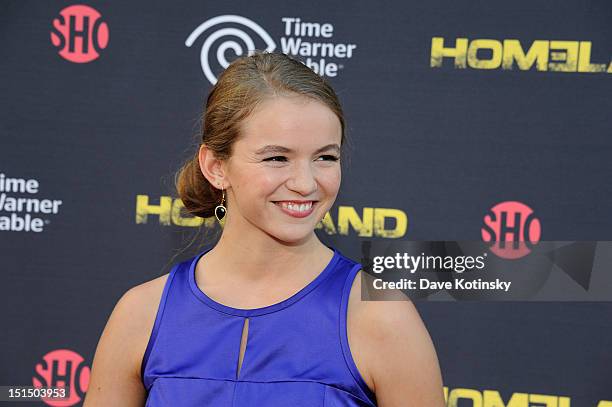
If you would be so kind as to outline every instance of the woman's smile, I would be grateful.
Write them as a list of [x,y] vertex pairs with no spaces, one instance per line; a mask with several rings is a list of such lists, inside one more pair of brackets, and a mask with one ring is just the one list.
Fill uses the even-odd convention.
[[289,215],[294,217],[301,218],[309,216],[313,211],[315,206],[318,201],[272,201],[278,207],[285,213]]

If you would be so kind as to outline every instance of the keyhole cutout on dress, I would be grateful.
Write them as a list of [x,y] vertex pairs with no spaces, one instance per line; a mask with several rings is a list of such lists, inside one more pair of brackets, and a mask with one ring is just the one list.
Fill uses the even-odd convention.
[[238,379],[240,372],[247,344],[248,339],[248,335],[249,319],[245,317],[244,321],[241,338],[240,345],[238,363],[236,377],[236,379]]

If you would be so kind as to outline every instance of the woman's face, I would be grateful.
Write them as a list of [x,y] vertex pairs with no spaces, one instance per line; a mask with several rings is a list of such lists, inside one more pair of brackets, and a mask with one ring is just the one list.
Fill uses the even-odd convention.
[[324,103],[302,96],[279,96],[263,101],[241,125],[241,134],[233,144],[231,157],[225,164],[225,178],[230,187],[227,192],[228,212],[225,227],[231,227],[246,232],[259,230],[286,243],[300,243],[311,237],[317,224],[331,207],[335,200],[341,183],[340,151],[341,135],[341,124],[336,115]]

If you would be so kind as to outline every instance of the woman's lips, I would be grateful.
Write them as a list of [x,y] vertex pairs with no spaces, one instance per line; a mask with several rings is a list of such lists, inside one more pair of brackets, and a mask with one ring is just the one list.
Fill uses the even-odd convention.
[[293,217],[299,218],[303,218],[309,216],[313,212],[315,204],[319,201],[275,201],[274,204],[278,207],[285,213]]

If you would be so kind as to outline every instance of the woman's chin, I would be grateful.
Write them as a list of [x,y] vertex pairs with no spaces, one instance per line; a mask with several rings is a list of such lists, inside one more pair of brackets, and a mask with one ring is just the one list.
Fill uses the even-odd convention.
[[299,227],[294,225],[285,228],[289,230],[278,230],[271,234],[275,239],[286,244],[292,245],[296,245],[301,244],[305,242],[312,237],[314,230],[313,228],[309,228]]

